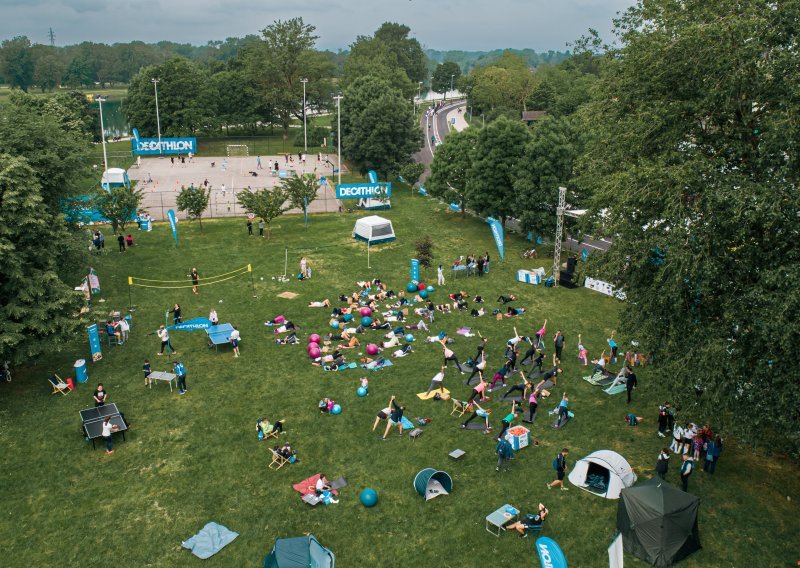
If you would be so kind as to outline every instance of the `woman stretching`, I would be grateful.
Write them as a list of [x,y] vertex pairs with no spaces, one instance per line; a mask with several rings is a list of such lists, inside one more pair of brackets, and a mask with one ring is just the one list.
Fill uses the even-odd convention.
[[506,362],[495,374],[492,381],[491,385],[488,390],[489,392],[493,391],[498,380],[502,380],[502,387],[505,388],[506,386],[505,378],[508,371],[508,362]]
[[480,401],[482,402],[488,399],[484,397],[484,392],[486,388],[487,384],[483,379],[482,372],[479,372],[479,383],[474,387],[470,396],[467,401],[468,403],[472,403],[476,397],[480,395]]
[[588,366],[588,360],[587,351],[582,342],[581,333],[578,336],[578,359],[583,361],[584,366]]
[[466,374],[464,370],[461,366],[456,355],[452,350],[447,347],[446,340],[445,338],[439,340],[443,348],[444,362],[445,367],[449,361],[454,361],[457,368],[462,374]]
[[485,422],[485,428],[484,433],[489,434],[491,430],[491,427],[489,423],[489,418],[491,413],[491,409],[484,409],[476,403],[472,403],[476,408],[468,419],[462,423],[462,428],[466,428],[468,423],[477,417],[483,418]]

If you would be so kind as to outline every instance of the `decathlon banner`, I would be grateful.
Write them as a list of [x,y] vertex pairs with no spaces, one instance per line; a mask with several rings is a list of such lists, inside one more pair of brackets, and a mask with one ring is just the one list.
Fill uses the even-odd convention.
[[553,540],[547,537],[541,537],[536,540],[536,547],[542,568],[567,568],[567,563],[564,555],[558,544]]
[[98,328],[96,324],[88,326],[88,334],[90,347],[92,355],[92,360],[96,362],[102,359],[101,347]]
[[168,218],[176,245],[178,244],[177,223],[176,217],[174,212],[171,208],[168,212]]
[[197,142],[195,137],[183,138],[161,138],[159,147],[159,140],[156,138],[139,138],[135,136],[132,139],[132,148],[134,155],[153,155],[197,153]]
[[496,219],[489,217],[487,220],[487,222],[490,226],[497,248],[502,260],[504,261],[504,242],[503,227],[501,223]]
[[336,199],[350,199],[373,198],[379,199],[391,197],[391,182],[383,182],[379,183],[349,184],[336,185]]
[[419,272],[419,259],[411,259],[411,281],[417,283],[420,281]]
[[200,317],[185,321],[179,324],[168,326],[168,329],[182,331],[194,331],[207,329],[213,325],[209,319]]

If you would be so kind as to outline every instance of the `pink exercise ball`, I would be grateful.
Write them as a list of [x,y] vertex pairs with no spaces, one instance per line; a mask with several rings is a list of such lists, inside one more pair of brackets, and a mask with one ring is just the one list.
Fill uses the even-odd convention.
[[360,314],[364,317],[366,317],[371,316],[372,312],[370,308],[368,307],[362,307],[360,310]]
[[379,350],[378,346],[374,344],[368,344],[366,348],[366,352],[370,355],[374,355],[373,356],[377,354]]
[[320,337],[318,334],[311,334],[308,340],[309,343],[314,343],[319,344],[321,338]]
[[319,349],[319,344],[314,342],[308,344],[307,349],[310,353],[312,349]]
[[320,357],[321,353],[320,349],[318,348],[311,348],[313,349],[309,349],[309,356],[313,359]]

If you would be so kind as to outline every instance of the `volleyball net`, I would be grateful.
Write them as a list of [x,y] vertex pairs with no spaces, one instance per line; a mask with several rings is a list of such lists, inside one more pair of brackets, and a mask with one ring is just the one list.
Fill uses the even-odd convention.
[[207,277],[198,277],[195,285],[190,273],[183,278],[176,280],[171,280],[147,278],[128,276],[128,283],[129,287],[137,287],[163,289],[176,289],[189,288],[214,285],[249,274],[252,276],[252,265],[250,264],[229,272]]

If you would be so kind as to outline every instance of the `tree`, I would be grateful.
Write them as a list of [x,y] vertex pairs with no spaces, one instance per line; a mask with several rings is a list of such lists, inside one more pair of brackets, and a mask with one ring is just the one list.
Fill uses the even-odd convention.
[[0,251],[0,335],[0,360],[8,360],[14,363],[29,362],[46,351],[59,350],[78,334],[85,322],[72,314],[79,311],[82,300],[59,276],[59,263],[66,260],[50,247],[42,244],[43,235],[51,243],[58,243],[60,239],[69,239],[62,216],[51,214],[44,205],[35,172],[23,157],[0,154]]
[[438,93],[446,93],[456,86],[458,81],[462,75],[460,67],[456,63],[449,61],[445,61],[444,63],[437,65],[432,78],[432,90]]
[[29,87],[33,84],[34,68],[34,64],[31,49],[31,41],[25,36],[17,36],[10,40],[4,40],[0,45],[0,69],[7,82],[14,88],[18,88],[27,93]]
[[38,86],[41,92],[52,91],[60,85],[63,76],[65,72],[65,67],[53,48],[39,45],[33,47],[34,59],[34,68],[33,83]]
[[427,182],[427,189],[430,195],[444,200],[448,202],[456,201],[461,205],[462,215],[465,215],[467,207],[471,206],[467,198],[467,183],[471,174],[477,143],[478,135],[475,129],[469,128],[460,132],[453,132],[447,135],[442,144],[437,147],[431,167],[431,175]]
[[401,93],[393,89],[384,81],[371,77],[362,77],[353,82],[345,92],[342,102],[342,143],[344,156],[355,164],[362,174],[372,169],[385,177],[396,174],[400,167],[410,161],[411,155],[422,147],[422,134],[413,112],[410,102],[404,98]]
[[475,68],[462,82],[465,90],[468,94],[469,101],[477,114],[498,115],[506,115],[510,117],[519,117],[521,112],[527,110],[527,101],[536,88],[537,84],[536,77],[523,59],[509,52],[505,52],[502,57],[490,66]]
[[301,209],[307,216],[307,207],[317,198],[317,194],[319,187],[319,182],[314,174],[295,177],[290,177],[283,180],[281,184],[281,188],[288,199],[290,203],[290,208]]
[[399,66],[395,55],[385,43],[367,36],[359,36],[354,44],[350,45],[350,52],[345,62],[340,84],[341,88],[345,90],[354,82],[361,77],[370,76],[384,81],[392,88],[401,92],[404,98],[411,98],[417,91],[417,85],[413,84],[403,68]]
[[192,185],[188,187],[182,187],[176,198],[176,203],[179,211],[185,211],[189,219],[198,219],[201,231],[202,233],[202,216],[208,206],[210,195],[210,190],[206,190],[203,186],[196,187]]
[[573,179],[575,166],[580,150],[580,141],[571,121],[565,118],[546,117],[536,123],[531,132],[532,136],[526,147],[523,159],[518,163],[513,186],[516,194],[515,209],[524,231],[531,231],[540,236],[554,226],[558,197],[558,187],[565,186],[569,190],[567,203],[572,208],[577,208],[582,204],[581,197],[576,191]]
[[594,273],[623,288],[627,296],[621,320],[623,335],[638,340],[643,351],[656,354],[658,381],[672,401],[683,407],[687,418],[707,420],[723,431],[740,435],[754,445],[768,440],[770,448],[800,452],[800,422],[796,419],[800,398],[795,379],[800,373],[796,349],[800,334],[796,316],[800,309],[800,258],[795,211],[800,210],[800,171],[796,159],[800,135],[796,70],[800,64],[793,22],[800,18],[798,3],[758,3],[655,0],[631,7],[618,22],[617,47],[608,51],[591,101],[579,113],[589,140],[580,165],[580,184],[592,192],[586,227],[595,235],[613,235],[615,242],[607,254],[595,259]]
[[425,171],[425,164],[414,162],[405,165],[400,169],[399,174],[412,188],[419,180]]
[[127,224],[135,217],[137,211],[141,205],[143,197],[142,191],[135,188],[115,187],[107,191],[100,191],[98,195],[94,198],[94,207],[105,218],[111,221],[113,234],[116,234],[118,229],[122,232]]
[[242,207],[264,221],[267,227],[267,239],[270,240],[271,228],[271,222],[276,218],[282,215],[287,209],[286,205],[287,195],[283,189],[279,186],[270,190],[266,188],[252,192],[246,191],[239,192],[237,199]]
[[401,24],[386,22],[374,33],[374,38],[385,45],[392,52],[399,67],[403,69],[411,82],[416,85],[420,81],[426,80],[427,74],[427,59],[418,41],[408,36],[411,31],[409,27]]
[[482,214],[497,217],[504,225],[507,218],[518,213],[515,206],[515,191],[514,187],[516,172],[525,158],[525,149],[531,137],[529,129],[520,121],[501,117],[479,130],[470,173],[466,186],[466,193],[474,209]]

